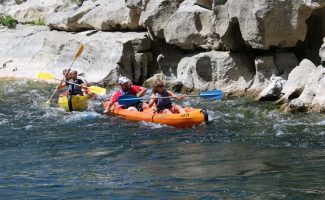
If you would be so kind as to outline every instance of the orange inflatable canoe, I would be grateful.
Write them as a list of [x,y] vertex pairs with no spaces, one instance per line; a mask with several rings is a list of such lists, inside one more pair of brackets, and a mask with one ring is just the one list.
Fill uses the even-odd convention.
[[[155,110],[150,108],[140,112],[136,111],[131,111],[127,109],[124,109],[120,107],[112,106],[110,113],[121,117],[128,120],[141,121],[157,123],[164,124],[181,128],[189,128],[195,126],[197,126],[203,123],[208,120],[208,116],[205,110],[185,107],[186,113],[182,114],[164,114],[156,113]],[[104,108],[106,107],[108,102],[104,102]]]

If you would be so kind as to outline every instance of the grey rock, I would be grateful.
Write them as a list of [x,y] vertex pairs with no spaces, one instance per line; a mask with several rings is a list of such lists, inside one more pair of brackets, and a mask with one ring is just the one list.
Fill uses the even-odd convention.
[[200,90],[213,89],[220,89],[224,91],[229,93],[234,92],[243,94],[251,84],[253,76],[252,69],[248,58],[244,55],[226,52],[211,51],[206,53],[200,53],[192,56],[188,56],[182,59],[178,65],[177,74],[177,80],[183,83],[184,87],[191,88]]
[[[111,33],[105,32],[99,32],[88,35],[91,32],[84,32],[75,34],[56,31],[48,31],[46,27],[23,26],[18,25],[16,29],[0,29],[0,67],[0,77],[36,78],[37,71],[46,71],[52,73],[60,79],[62,70],[70,65],[73,57],[81,44],[84,44],[85,48],[81,55],[76,61],[72,67],[80,73],[85,73],[86,77],[89,82],[102,82],[106,84],[115,84],[119,74],[128,76],[132,81],[137,82],[144,80],[147,76],[146,71],[148,63],[152,61],[150,52],[137,53],[132,45],[132,41],[136,41],[137,45],[144,44],[147,42],[139,42],[140,39],[147,40],[145,33],[137,32],[124,33],[118,32]],[[144,50],[148,47],[136,47]]]
[[175,13],[179,6],[183,1],[184,0],[150,0],[147,5],[146,8],[141,14],[139,22],[141,26],[148,27],[152,32],[154,36],[154,37],[164,39],[164,29],[169,18]]
[[292,113],[301,112],[305,112],[307,108],[306,107],[303,101],[302,101],[298,99],[293,99],[288,105],[285,111],[288,112]]
[[322,46],[321,47],[319,51],[319,55],[321,58],[322,63],[324,63],[323,66],[325,67],[325,37],[324,37]]
[[164,34],[166,42],[172,44],[179,46],[184,49],[195,49],[195,47],[199,47],[210,50],[218,47],[219,39],[219,35],[215,32],[213,11],[212,11],[197,5],[195,0],[186,0],[180,4],[179,9],[172,15],[168,21],[164,30]]

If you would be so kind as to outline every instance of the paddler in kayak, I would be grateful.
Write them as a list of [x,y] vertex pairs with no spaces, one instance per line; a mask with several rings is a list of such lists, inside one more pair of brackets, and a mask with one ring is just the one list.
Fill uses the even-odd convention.
[[85,85],[84,81],[79,78],[78,77],[78,73],[76,70],[72,70],[69,74],[69,71],[65,71],[64,69],[63,74],[64,72],[64,77],[60,85],[56,87],[58,88],[56,89],[61,89],[66,86],[68,86],[68,91],[62,94],[66,96],[67,96],[69,112],[70,111],[76,110],[74,109],[73,100],[74,96],[83,96],[87,94],[87,93],[83,91],[87,91],[89,89],[86,87],[84,87]]
[[[64,79],[64,81],[67,81],[71,79],[71,70],[68,71],[68,69],[64,69],[62,73],[63,73]],[[85,86],[89,86],[88,81],[85,79],[86,78],[80,75],[77,75],[77,79],[79,79],[83,81]]]
[[[63,78],[64,83],[63,81],[60,85],[61,86],[56,87],[59,88],[60,88],[60,89],[67,85],[65,82],[65,81],[69,81],[71,78],[71,72],[73,71],[66,69],[65,68],[62,72]],[[77,79],[79,79],[83,81],[83,85],[88,87],[89,86],[88,82],[85,78],[85,77],[78,75],[77,74]],[[86,88],[84,88],[82,89],[85,94],[88,94],[88,89]]]
[[186,95],[177,96],[172,92],[164,88],[164,82],[160,80],[156,80],[153,85],[153,94],[151,95],[151,99],[149,102],[149,107],[154,106],[152,105],[156,104],[157,112],[160,113],[165,114],[180,113],[182,114],[187,112],[180,106],[172,103],[171,98],[169,97],[173,97],[179,100],[186,98]]
[[[125,95],[136,95],[137,97],[141,97],[144,96],[147,90],[145,87],[135,85],[130,83],[129,79],[126,77],[123,76],[118,79],[118,83],[120,87],[120,89],[113,94],[114,95],[110,97],[110,99],[105,100],[109,102],[106,107],[103,113],[104,114],[108,113],[110,110],[113,104],[118,105],[118,101],[117,103],[119,97]],[[144,109],[149,108],[148,104],[144,102],[140,101],[139,101],[135,103],[137,104],[126,106],[128,107],[122,106],[123,108],[127,108],[128,110],[137,111],[141,111]]]
[[[85,84],[83,80],[79,78],[78,77],[78,72],[75,70],[73,70],[69,73],[68,74],[66,70],[63,71],[64,75],[64,79],[62,83],[58,86],[57,85],[57,89],[61,89],[66,86],[68,86],[68,91],[69,95],[84,95],[84,93],[82,90]],[[86,88],[84,88],[84,89],[88,89]]]

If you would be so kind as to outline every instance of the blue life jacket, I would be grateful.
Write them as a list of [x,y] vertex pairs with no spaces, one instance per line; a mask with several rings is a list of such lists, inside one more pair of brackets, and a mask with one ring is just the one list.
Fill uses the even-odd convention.
[[[172,103],[170,98],[158,98],[158,100],[156,102],[157,109],[160,110],[164,109],[169,108],[172,106]],[[167,91],[168,90],[164,90],[162,94],[156,93],[156,96],[161,97],[169,97],[169,95]]]

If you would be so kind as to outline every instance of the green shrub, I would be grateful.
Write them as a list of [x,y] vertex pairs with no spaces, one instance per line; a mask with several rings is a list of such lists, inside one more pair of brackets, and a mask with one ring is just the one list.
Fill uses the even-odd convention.
[[9,28],[14,28],[16,26],[17,22],[17,20],[16,20],[10,16],[3,16],[1,17],[0,18],[0,23],[5,26]]
[[33,21],[34,26],[35,25],[44,26],[45,24],[44,18],[40,18],[39,16],[39,18]]

